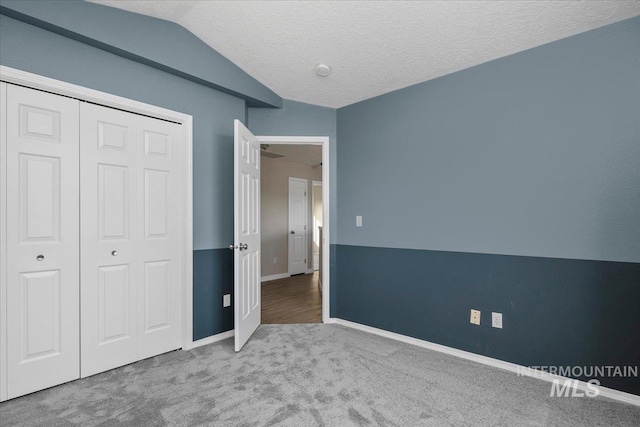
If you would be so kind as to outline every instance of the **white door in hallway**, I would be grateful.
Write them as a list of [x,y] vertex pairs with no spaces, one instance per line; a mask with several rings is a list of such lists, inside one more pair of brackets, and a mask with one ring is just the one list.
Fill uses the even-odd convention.
[[307,210],[307,179],[289,177],[289,192],[288,215],[289,228],[288,243],[288,271],[290,275],[306,273],[307,269],[307,255],[308,251],[307,238],[307,221],[308,217]]
[[261,320],[260,250],[260,144],[256,137],[238,120],[234,120],[234,246],[234,309],[235,351],[240,351],[260,324]]
[[81,269],[82,297],[82,363],[81,372],[84,377],[180,347],[180,287],[181,243],[179,198],[180,190],[180,125],[92,104],[81,105],[81,222],[82,265]]
[[79,195],[78,184],[79,162],[79,101],[14,85],[6,85],[6,92],[6,131],[6,160],[7,232],[6,239],[9,258],[6,274],[7,298],[6,324],[7,330],[7,397],[11,398],[78,378],[80,362],[79,335]]

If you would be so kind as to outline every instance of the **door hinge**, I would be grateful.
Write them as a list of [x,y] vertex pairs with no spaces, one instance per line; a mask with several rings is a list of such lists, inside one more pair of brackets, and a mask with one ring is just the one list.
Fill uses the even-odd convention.
[[306,224],[304,227],[304,230],[308,229],[307,228]]
[[307,196],[307,192],[305,190],[304,195],[305,196]]
[[306,258],[304,262],[307,263],[307,259]]

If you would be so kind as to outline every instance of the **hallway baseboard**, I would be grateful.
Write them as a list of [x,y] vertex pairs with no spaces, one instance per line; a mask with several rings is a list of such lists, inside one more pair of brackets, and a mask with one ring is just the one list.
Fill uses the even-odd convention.
[[267,276],[265,276],[261,277],[261,282],[265,282],[275,280],[291,277],[291,275],[287,272],[288,273],[283,273]]

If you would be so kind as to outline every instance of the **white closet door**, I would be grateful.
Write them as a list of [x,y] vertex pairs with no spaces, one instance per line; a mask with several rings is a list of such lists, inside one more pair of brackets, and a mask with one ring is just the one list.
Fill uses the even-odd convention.
[[87,376],[180,347],[181,280],[180,173],[180,125],[91,104],[81,104],[81,174],[82,310],[82,377]]
[[80,111],[81,123],[80,134],[81,148],[81,298],[82,342],[81,376],[83,377],[137,361],[137,290],[139,279],[136,242],[138,238],[137,223],[137,154],[140,144],[136,123],[138,116],[117,110],[82,102]]
[[138,194],[137,203],[138,221],[138,266],[140,270],[140,283],[138,295],[139,337],[138,358],[142,359],[179,348],[181,335],[181,206],[180,202],[181,174],[180,144],[181,126],[177,124],[150,118],[139,116],[137,120],[140,143],[138,155]]
[[11,398],[68,381],[79,377],[79,239],[78,235],[79,207],[78,195],[79,101],[13,85],[7,85],[6,129],[7,183],[7,331],[8,397]]

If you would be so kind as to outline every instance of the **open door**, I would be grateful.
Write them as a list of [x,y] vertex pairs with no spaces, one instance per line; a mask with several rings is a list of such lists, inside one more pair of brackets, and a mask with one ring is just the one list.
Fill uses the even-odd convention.
[[261,323],[260,250],[260,143],[256,138],[237,118],[234,122],[234,244],[232,248],[234,252],[234,311],[235,351],[239,351]]

